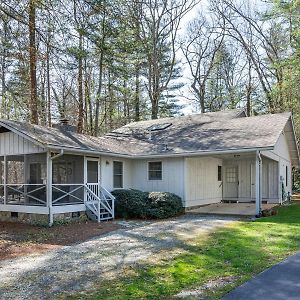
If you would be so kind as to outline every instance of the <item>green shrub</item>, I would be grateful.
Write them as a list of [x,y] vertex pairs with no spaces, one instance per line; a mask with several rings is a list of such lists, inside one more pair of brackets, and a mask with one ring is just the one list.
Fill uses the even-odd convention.
[[115,213],[116,217],[129,218],[147,218],[148,194],[137,190],[117,189],[111,193],[116,197],[115,208]]
[[183,209],[182,205],[182,201],[180,197],[172,193],[164,192],[153,192],[149,193],[148,197],[150,201],[150,206],[148,210],[148,217],[153,218],[161,219],[162,218],[167,218],[178,215],[180,213],[182,213]]
[[153,192],[149,193],[136,190],[130,190],[121,189],[111,192],[116,197],[115,208],[115,213],[117,217],[128,218],[146,218],[159,219],[172,217],[177,215],[183,211],[182,203],[181,198],[174,194],[166,192]]

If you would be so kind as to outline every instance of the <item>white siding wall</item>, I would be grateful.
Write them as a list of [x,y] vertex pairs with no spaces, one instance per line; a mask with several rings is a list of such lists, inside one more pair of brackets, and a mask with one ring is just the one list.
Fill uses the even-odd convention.
[[[223,161],[224,168],[223,177],[223,195],[224,199],[229,200],[237,200],[240,202],[246,202],[255,201],[255,186],[256,182],[255,178],[256,174],[255,169],[255,159],[249,158],[246,158],[238,160],[229,160],[227,159]],[[275,203],[279,202],[278,189],[278,162],[264,157],[262,159],[262,170],[263,200],[270,202]],[[227,184],[226,179],[226,166],[236,166],[238,171],[238,179],[239,183],[238,188],[238,197],[233,199],[226,194],[228,182]]]
[[31,153],[35,153],[44,152],[45,150],[20,136],[12,132],[6,132],[4,133],[0,133],[0,156],[5,155],[27,154]]
[[[175,194],[179,196],[184,200],[184,158],[164,158],[162,159],[143,160],[139,159],[132,161],[132,188],[141,190],[146,191],[155,191],[170,192]],[[162,161],[162,180],[148,180],[148,161]]]
[[101,156],[101,185],[108,190],[111,191],[114,189],[113,186],[113,161],[122,161],[123,163],[123,188],[132,188],[132,171],[131,160],[105,156]]
[[[279,175],[283,182],[285,187],[285,191],[288,192],[292,193],[292,179],[291,164],[291,160],[289,151],[288,146],[285,135],[286,134],[282,133],[279,138],[273,152],[278,157],[279,161]],[[288,168],[288,176],[287,180],[288,184],[286,186],[286,165]],[[280,185],[280,189],[281,191],[281,187]]]
[[185,206],[190,207],[220,202],[222,199],[222,189],[221,182],[218,181],[218,166],[222,166],[222,160],[214,158],[208,157],[196,157],[194,158],[186,158],[185,163],[186,161],[186,201]]

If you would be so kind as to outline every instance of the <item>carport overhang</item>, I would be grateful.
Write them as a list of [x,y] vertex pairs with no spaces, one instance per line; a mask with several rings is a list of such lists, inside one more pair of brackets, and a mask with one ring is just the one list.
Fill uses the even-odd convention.
[[[273,157],[267,154],[274,152],[274,146],[267,147],[262,147],[243,149],[235,149],[222,151],[218,151],[208,152],[204,154],[203,151],[200,156],[199,153],[195,156],[201,157],[202,156],[211,157],[228,160],[240,160],[249,159],[253,160],[254,165],[255,181],[254,180],[255,185],[255,189],[253,195],[254,195],[255,203],[250,204],[255,207],[255,212],[254,216],[258,217],[262,216],[263,207],[262,203],[263,203],[263,172],[262,173],[263,159],[266,158],[272,160],[278,163],[277,156]],[[187,159],[194,155],[189,155],[191,156],[186,156]],[[224,194],[222,198],[224,199]]]

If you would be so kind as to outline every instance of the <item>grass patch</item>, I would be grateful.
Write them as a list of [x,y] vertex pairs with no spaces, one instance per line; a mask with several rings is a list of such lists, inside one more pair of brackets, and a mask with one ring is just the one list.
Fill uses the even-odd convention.
[[194,240],[192,244],[187,244],[184,253],[178,255],[171,260],[165,259],[154,265],[143,265],[135,268],[126,276],[114,280],[98,283],[92,293],[86,292],[76,295],[62,296],[67,299],[89,299],[93,300],[102,299],[171,299],[183,289],[201,286],[211,281],[215,281],[225,278],[234,278],[234,282],[221,287],[215,287],[204,291],[206,299],[218,299],[227,292],[256,274],[267,268],[300,249],[300,204],[292,204],[291,206],[280,208],[278,215],[253,221],[236,222],[229,226],[219,229],[212,233],[204,240],[199,238]]

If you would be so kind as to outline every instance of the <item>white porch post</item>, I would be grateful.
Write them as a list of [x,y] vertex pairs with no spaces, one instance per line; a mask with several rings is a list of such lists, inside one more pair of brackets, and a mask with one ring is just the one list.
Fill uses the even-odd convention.
[[47,179],[46,183],[47,195],[47,206],[49,210],[49,226],[51,226],[53,225],[53,221],[52,202],[52,164],[51,153],[49,150],[47,153]]
[[255,184],[256,192],[256,216],[258,216],[258,218],[261,214],[262,194],[262,162],[260,154],[260,151],[256,151],[256,180]]
[[7,204],[7,156],[4,156],[4,205]]
[[27,198],[28,187],[27,184],[28,183],[27,178],[27,154],[24,154],[23,157],[24,168],[23,172],[24,180],[24,199],[25,203],[26,203],[28,199]]

